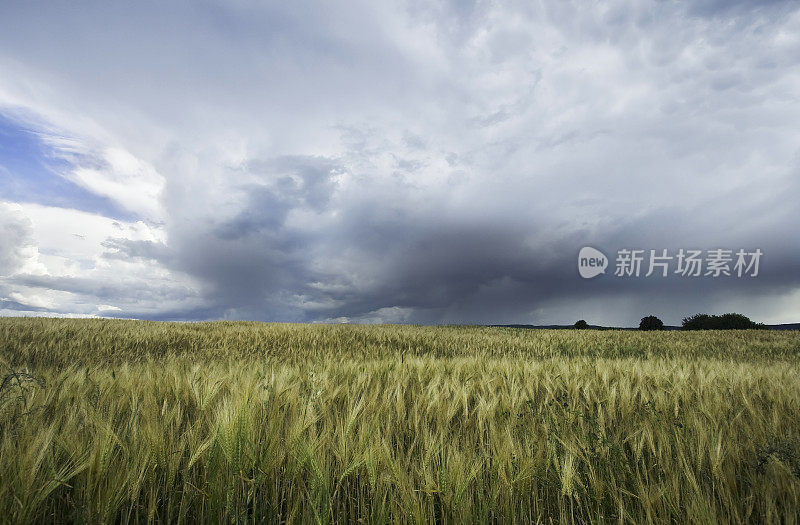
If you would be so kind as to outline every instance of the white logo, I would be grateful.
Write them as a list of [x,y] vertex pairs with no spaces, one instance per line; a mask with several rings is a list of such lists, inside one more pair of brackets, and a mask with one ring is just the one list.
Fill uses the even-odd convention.
[[578,257],[578,268],[581,278],[590,279],[600,274],[604,273],[608,265],[608,258],[600,251],[591,247],[583,247],[580,251]]
[[[760,271],[760,261],[764,253],[758,248],[751,251],[718,248],[704,251],[699,249],[681,249],[676,252],[668,249],[652,250],[624,248],[617,251],[613,275],[620,278],[635,277],[649,277],[653,275],[666,278],[671,275],[690,278],[707,277],[717,278],[722,277],[734,278],[757,277]],[[580,276],[586,280],[606,273],[609,261],[605,254],[597,249],[588,246],[582,248],[578,255],[578,268]]]

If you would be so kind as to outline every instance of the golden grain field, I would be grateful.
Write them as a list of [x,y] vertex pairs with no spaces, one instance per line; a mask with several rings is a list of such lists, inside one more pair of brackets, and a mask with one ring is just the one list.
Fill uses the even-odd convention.
[[253,523],[537,523],[754,523],[797,522],[800,517],[800,333],[775,331],[657,332],[401,326],[333,326],[220,322],[184,324],[108,320],[4,319],[0,321],[0,516],[4,523]]

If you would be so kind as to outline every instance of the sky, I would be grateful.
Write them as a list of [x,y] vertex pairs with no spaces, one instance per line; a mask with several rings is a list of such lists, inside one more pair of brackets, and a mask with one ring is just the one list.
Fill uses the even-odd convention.
[[[35,2],[6,0],[0,3],[0,316],[41,315],[183,320],[453,324],[571,324],[581,318],[592,324],[633,326],[650,313],[673,325],[693,313],[739,312],[766,323],[800,322],[800,204],[800,3],[775,1],[535,2],[257,2],[248,0],[151,2]],[[715,249],[761,253],[757,275],[730,274],[687,276],[675,272],[678,250],[699,249],[705,258]],[[588,280],[579,275],[578,252],[589,245],[607,256],[607,271]],[[644,250],[642,274],[616,275],[621,250]],[[673,257],[667,272],[646,276],[650,250]]]

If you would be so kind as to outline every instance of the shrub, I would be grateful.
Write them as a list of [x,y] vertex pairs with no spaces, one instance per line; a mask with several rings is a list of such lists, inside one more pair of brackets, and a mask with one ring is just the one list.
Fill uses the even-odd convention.
[[716,330],[739,329],[762,329],[766,327],[763,324],[754,322],[744,315],[735,313],[728,313],[720,315],[696,314],[690,317],[684,318],[682,324],[682,329],[687,330]]
[[711,325],[711,317],[707,314],[699,314],[699,313],[692,316],[683,318],[682,323],[682,330],[693,330],[710,329]]
[[640,330],[648,331],[653,330],[663,330],[664,326],[663,322],[657,317],[652,315],[650,315],[641,319],[639,327]]
[[587,329],[589,326],[587,322],[585,320],[581,319],[574,324],[573,328],[576,329]]

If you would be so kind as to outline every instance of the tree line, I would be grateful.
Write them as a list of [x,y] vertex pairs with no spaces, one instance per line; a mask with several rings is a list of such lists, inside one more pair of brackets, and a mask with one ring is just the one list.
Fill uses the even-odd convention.
[[[762,323],[756,323],[743,314],[733,313],[729,313],[718,315],[711,315],[702,313],[682,318],[681,330],[720,330],[743,329],[766,329],[767,327]],[[665,328],[663,321],[654,315],[649,315],[640,319],[639,330],[645,331],[664,330]],[[587,329],[591,327],[583,319],[576,322],[573,326],[574,329]]]

